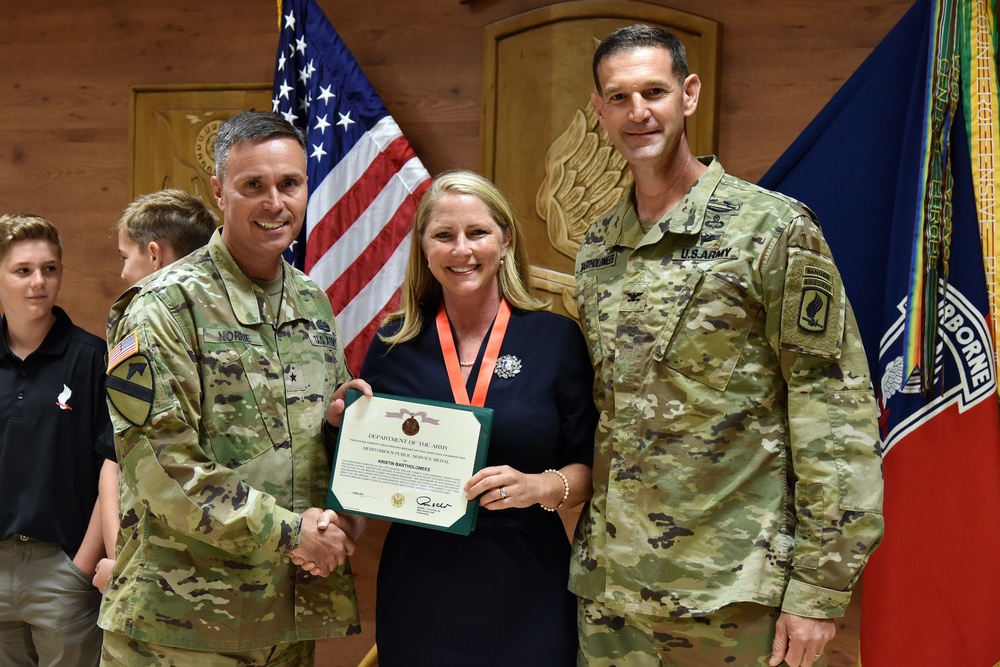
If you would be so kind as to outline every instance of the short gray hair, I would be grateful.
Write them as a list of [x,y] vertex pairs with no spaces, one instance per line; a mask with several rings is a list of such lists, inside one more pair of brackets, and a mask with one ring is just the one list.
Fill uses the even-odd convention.
[[217,133],[215,145],[215,161],[216,175],[220,183],[224,181],[229,151],[233,145],[239,143],[264,141],[268,139],[285,137],[294,138],[306,156],[306,141],[302,132],[279,115],[268,112],[246,111],[230,118],[221,125]]

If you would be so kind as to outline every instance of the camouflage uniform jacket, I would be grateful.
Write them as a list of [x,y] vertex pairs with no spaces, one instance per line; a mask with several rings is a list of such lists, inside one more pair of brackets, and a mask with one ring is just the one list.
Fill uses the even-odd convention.
[[109,399],[122,478],[120,508],[122,520],[115,571],[98,620],[100,627],[148,642],[193,649],[242,650],[360,632],[355,594],[349,564],[323,579],[311,576],[292,565],[287,556],[299,543],[300,513],[313,506],[324,507],[329,470],[324,441],[325,411],[337,386],[349,378],[328,298],[314,283],[286,263],[281,306],[275,327],[268,296],[241,272],[217,232],[210,243],[123,295],[112,311],[108,338],[110,349],[133,332],[137,334],[137,355],[123,361],[137,380],[147,364],[153,379],[151,413],[144,423],[130,423]]
[[882,477],[877,445],[877,414],[864,351],[838,272],[813,214],[799,203],[726,174],[715,159],[690,192],[647,233],[642,230],[630,196],[588,229],[577,260],[578,304],[595,371],[595,398],[600,414],[595,446],[594,495],[578,524],[569,585],[576,595],[627,612],[666,616],[704,615],[735,601],[751,601],[810,617],[838,617],[845,611],[852,586],[882,535]]

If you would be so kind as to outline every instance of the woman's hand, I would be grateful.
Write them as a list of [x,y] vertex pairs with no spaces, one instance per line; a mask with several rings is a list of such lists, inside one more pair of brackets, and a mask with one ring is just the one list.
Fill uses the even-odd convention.
[[527,474],[506,465],[484,468],[474,475],[466,484],[464,488],[467,500],[479,497],[480,506],[490,510],[499,510],[517,507],[522,508],[530,506],[555,496],[554,490],[557,483],[559,488],[558,499],[563,495],[563,484],[557,476],[543,473],[539,474]]
[[491,510],[528,507],[537,503],[548,509],[573,507],[589,499],[592,493],[592,472],[591,467],[580,463],[571,463],[560,469],[560,475],[550,471],[534,474],[523,473],[509,466],[493,466],[482,469],[467,482],[464,488],[466,498],[470,500],[478,496],[481,507]]
[[345,409],[345,403],[344,399],[347,389],[352,388],[359,390],[367,397],[371,397],[373,393],[369,383],[359,378],[355,378],[343,384],[336,390],[326,413],[326,420],[332,427],[340,428],[343,413]]

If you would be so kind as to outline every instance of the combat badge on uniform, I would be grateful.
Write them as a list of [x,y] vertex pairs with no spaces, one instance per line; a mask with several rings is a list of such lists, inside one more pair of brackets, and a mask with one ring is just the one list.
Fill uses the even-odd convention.
[[147,422],[151,413],[154,394],[153,387],[153,369],[148,357],[139,348],[139,337],[137,329],[120,341],[109,354],[106,387],[109,401],[123,418],[135,426],[142,426]]

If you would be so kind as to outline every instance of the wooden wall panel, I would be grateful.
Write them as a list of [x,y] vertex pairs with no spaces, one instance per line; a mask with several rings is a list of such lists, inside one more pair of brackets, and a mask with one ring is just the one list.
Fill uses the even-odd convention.
[[[31,211],[50,217],[65,234],[67,273],[61,303],[83,327],[101,334],[106,308],[119,291],[119,258],[108,230],[126,200],[129,85],[214,84],[271,80],[277,34],[276,4],[268,0],[243,3],[184,0],[129,1],[37,0],[6,8],[0,30],[0,211]],[[834,3],[811,0],[715,0],[674,0],[658,3],[718,20],[722,25],[719,155],[729,171],[754,181],[762,175],[911,4],[911,0],[844,0]],[[491,22],[553,3],[542,0],[423,0],[319,1],[432,174],[450,167],[478,167],[483,26]]]
[[[66,271],[60,303],[79,325],[102,335],[108,306],[124,286],[119,281],[120,261],[109,228],[127,200],[129,86],[270,81],[277,39],[277,18],[274,0],[206,2],[202,0],[36,0],[5,5],[0,30],[0,211],[30,211],[53,219],[64,235]],[[722,45],[718,154],[729,172],[756,181],[788,146],[910,6],[913,0],[656,0],[660,4],[705,16],[721,23]],[[377,0],[318,0],[430,171],[478,166],[483,27],[492,22],[555,2],[543,0]]]

